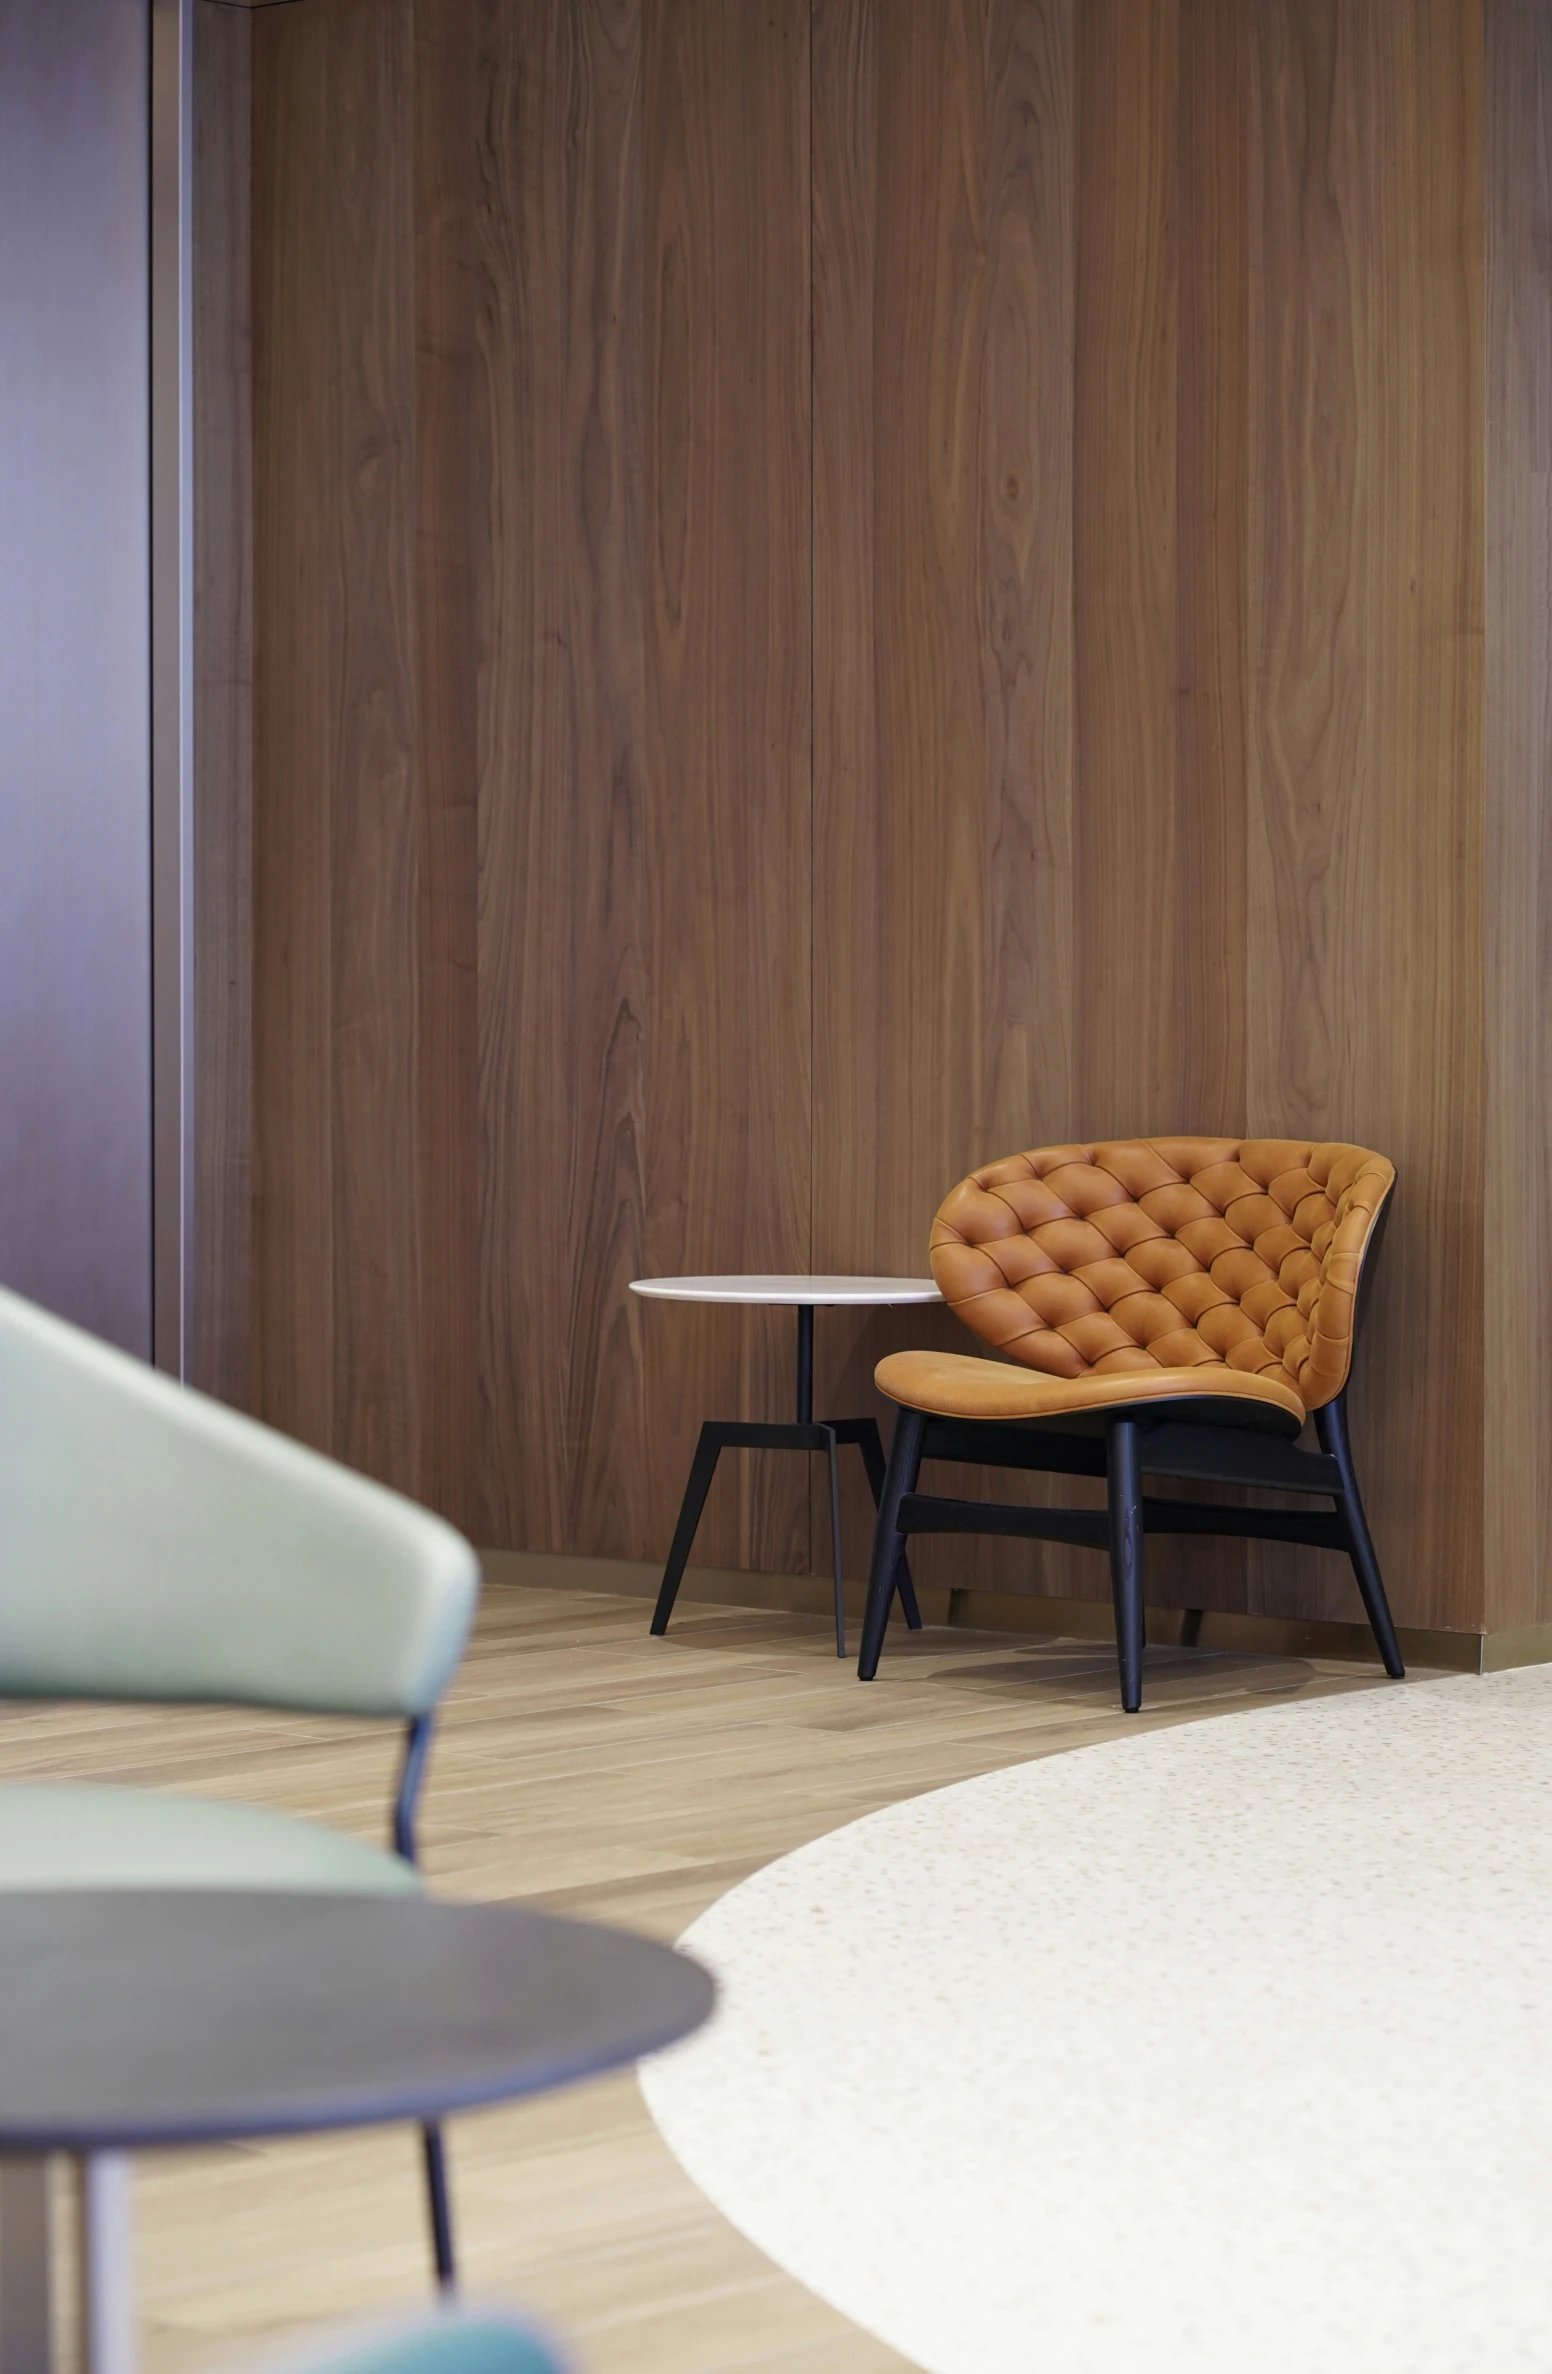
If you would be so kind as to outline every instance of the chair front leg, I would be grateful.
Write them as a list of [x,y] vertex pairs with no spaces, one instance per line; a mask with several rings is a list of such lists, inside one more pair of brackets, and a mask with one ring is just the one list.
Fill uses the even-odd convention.
[[457,2283],[453,2228],[444,2139],[440,2125],[428,2122],[421,2130],[424,2168],[434,2264],[439,2290],[446,2296],[456,2291]]
[[1109,1540],[1122,1710],[1131,1713],[1140,1710],[1145,1639],[1144,1588],[1144,1531],[1138,1429],[1135,1420],[1119,1419],[1110,1422],[1107,1435],[1107,1463]]
[[[882,1495],[886,1469],[884,1456],[876,1422],[870,1418],[865,1421],[865,1431],[858,1437],[858,1447],[863,1459],[871,1494],[877,1511]],[[907,1555],[901,1557],[897,1570],[895,1586],[909,1629],[922,1630],[922,1622]]]
[[1405,1670],[1356,1479],[1347,1425],[1344,1392],[1315,1412],[1316,1434],[1323,1450],[1336,1461],[1343,1486],[1337,1505],[1348,1538],[1349,1554],[1360,1594],[1387,1672],[1393,1678],[1403,1678]]
[[876,1520],[858,1671],[860,1679],[871,1680],[876,1674],[906,1536],[899,1526],[900,1503],[915,1488],[920,1466],[926,1423],[925,1412],[901,1406],[897,1411],[890,1453]]

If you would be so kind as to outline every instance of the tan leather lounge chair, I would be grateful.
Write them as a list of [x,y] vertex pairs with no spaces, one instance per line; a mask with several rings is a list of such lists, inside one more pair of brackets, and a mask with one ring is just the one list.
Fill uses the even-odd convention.
[[[893,1354],[878,1365],[875,1382],[899,1406],[874,1542],[858,1674],[874,1678],[908,1535],[923,1532],[994,1533],[1109,1547],[1123,1707],[1140,1707],[1144,1637],[1144,1534],[1163,1530],[1283,1539],[1346,1551],[1388,1673],[1404,1671],[1352,1464],[1344,1404],[1361,1292],[1396,1175],[1389,1160],[1355,1145],[1161,1137],[1039,1149],[988,1165],[958,1185],[940,1209],[929,1241],[932,1270],[945,1300],[1004,1360],[922,1351]],[[924,1458],[1107,1478],[1106,1512],[956,1500],[916,1490]],[[1253,1508],[1144,1497],[1144,1474],[1331,1498],[1335,1512]],[[1307,1416],[1314,1416],[1319,1452],[1294,1447]]]

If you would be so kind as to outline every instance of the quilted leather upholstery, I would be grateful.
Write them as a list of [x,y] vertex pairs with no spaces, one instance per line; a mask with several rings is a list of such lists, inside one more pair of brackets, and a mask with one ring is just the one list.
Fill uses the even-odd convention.
[[[936,1217],[929,1246],[933,1273],[946,1300],[970,1328],[1011,1359],[1042,1375],[1037,1401],[1043,1411],[1163,1393],[1261,1395],[1291,1411],[1317,1409],[1343,1389],[1350,1365],[1358,1275],[1369,1237],[1396,1175],[1388,1159],[1357,1146],[1277,1140],[1157,1138],[1043,1148],[987,1165],[954,1189]],[[919,1401],[905,1367],[930,1355],[900,1355],[880,1365],[879,1383],[897,1399]]]

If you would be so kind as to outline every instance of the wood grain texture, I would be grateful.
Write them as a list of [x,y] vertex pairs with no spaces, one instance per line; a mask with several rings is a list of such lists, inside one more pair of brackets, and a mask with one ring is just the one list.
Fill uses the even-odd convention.
[[1552,1167],[1549,1019],[1552,1007],[1552,687],[1552,22],[1532,0],[1488,0],[1485,12],[1486,514],[1485,555],[1485,1244],[1486,1621],[1490,1629],[1546,1620],[1552,1601],[1548,1543],[1552,1536],[1552,1263],[1547,1206]]
[[252,1396],[253,1197],[253,927],[252,176],[250,27],[247,14],[200,0],[194,22],[194,462],[196,493],[194,512],[194,984],[195,1240],[190,1381],[236,1406],[247,1408]]
[[1078,933],[1075,956],[1078,1133],[1089,1139],[1181,1126],[1180,850],[1177,817],[1176,724],[1179,0],[1093,0],[1078,11],[1078,243],[1073,462]]
[[332,80],[329,134],[338,198],[325,217],[341,247],[333,275],[338,291],[359,291],[360,315],[342,307],[331,376],[339,542],[338,673],[331,687],[333,1042],[332,1126],[336,1227],[333,1287],[338,1312],[335,1367],[336,1448],[349,1463],[386,1478],[422,1475],[423,1409],[432,1382],[420,1362],[419,1130],[420,836],[423,797],[417,685],[413,112],[414,18],[406,4],[360,8],[355,0],[328,0],[341,59]]
[[1176,432],[1176,555],[1175,762],[1178,920],[1178,1111],[1203,1132],[1239,1135],[1246,1127],[1246,702],[1249,308],[1248,210],[1251,17],[1239,0],[1179,0],[1178,292]]
[[[1552,572],[1541,529],[1540,254],[1512,199],[1541,152],[1536,10],[1493,0],[1498,206],[1489,549],[1483,517],[1482,20],[1477,0],[1381,10],[1326,0],[1033,0],[583,0],[518,11],[489,0],[313,0],[255,15],[258,1369],[262,1406],[298,1431],[429,1495],[497,1543],[627,1557],[663,1552],[700,1418],[787,1412],[791,1319],[633,1305],[627,1280],[649,1269],[921,1268],[932,1210],[971,1165],[1039,1141],[1163,1128],[1354,1136],[1395,1155],[1402,1184],[1355,1394],[1363,1471],[1400,1621],[1477,1626],[1488,1554],[1507,1622],[1543,1612],[1526,1560],[1542,1529],[1484,1469],[1500,1440],[1528,1457],[1546,1401],[1516,1285],[1495,1284],[1485,1335],[1507,1351],[1485,1406],[1483,1279],[1541,1277],[1540,1207],[1514,1201],[1547,1133],[1517,1085],[1542,1069],[1541,659]],[[707,1564],[802,1572],[824,1559],[827,1512],[796,1459],[730,1460],[697,1548]],[[1165,1544],[1153,1590],[1183,1604],[1348,1616],[1346,1569],[1311,1554]],[[820,1406],[866,1408],[875,1359],[905,1341],[967,1344],[947,1317],[825,1315],[818,1324]],[[935,1543],[922,1552],[935,1578],[1102,1596],[1104,1561],[1014,1545]],[[1488,793],[1483,778],[1483,570],[1497,607]],[[847,1537],[865,1537],[868,1503],[851,1479]]]
[[417,1220],[419,926],[416,702],[412,132],[413,20],[408,0],[321,0],[323,4],[255,16],[256,666],[256,914],[260,953],[256,1066],[259,1260],[257,1384],[261,1412],[371,1474],[415,1489],[421,1476],[420,1253]]
[[[1071,1095],[1071,801],[1072,21],[1066,0],[942,9],[833,3],[815,8],[814,275],[815,1052],[814,1213],[816,1267],[923,1270],[927,1227],[946,1186],[994,1142],[1066,1133]],[[879,1409],[870,1375],[881,1354],[906,1342],[959,1340],[947,1314],[826,1314],[819,1338],[820,1399],[828,1409]],[[1028,1578],[1030,1551],[989,1543],[923,1546],[921,1567]],[[866,1538],[871,1503],[854,1475],[845,1501],[848,1536]],[[816,1544],[828,1521],[816,1476]]]
[[319,482],[332,456],[331,385],[340,293],[332,284],[324,170],[331,149],[324,73],[328,12],[311,7],[256,15],[253,28],[254,454],[255,689],[254,700],[254,1088],[255,1238],[254,1387],[256,1411],[320,1449],[335,1445],[333,1089],[332,818],[323,790],[333,731],[328,682],[336,520],[333,485]]
[[[1481,20],[1460,0],[1368,13],[1282,0],[1255,12],[1252,222],[1250,617],[1251,733],[1249,1120],[1251,1129],[1359,1139],[1391,1155],[1400,1181],[1354,1394],[1360,1471],[1403,1623],[1479,1622],[1482,1603],[1482,691]],[[1311,1560],[1267,1592],[1294,1590],[1309,1609]]]
[[417,1363],[430,1388],[422,1398],[417,1493],[470,1533],[485,1530],[479,1483],[479,1234],[480,1184],[477,952],[480,637],[476,593],[483,516],[477,475],[478,383],[476,336],[477,39],[469,0],[415,0],[413,30],[414,541],[416,1012],[414,1102]]
[[[806,0],[729,10],[717,0],[643,0],[646,726],[643,1251],[648,1271],[801,1270],[810,1266],[811,996],[809,272],[809,21]],[[649,1471],[654,1538],[667,1541],[697,1423],[710,1412],[784,1415],[792,1388],[791,1314],[659,1308],[642,1317],[642,1382],[654,1437],[678,1453]],[[810,1562],[807,1492],[799,1462],[741,1455],[711,1495],[701,1555],[806,1572]]]
[[482,469],[479,913],[482,1475],[486,1538],[568,1545],[639,1536],[647,1522],[647,1440],[628,1280],[641,1272],[644,773],[640,15],[634,0],[606,0],[551,16],[545,42],[507,8],[480,9],[479,196]]
[[[984,1025],[982,916],[986,743],[980,622],[981,429],[987,281],[985,11],[979,0],[944,6],[816,9],[815,282],[815,684],[814,839],[816,1082],[813,1187],[817,1264],[922,1274],[927,1231],[946,1176],[958,1175],[979,1135]],[[827,1411],[874,1408],[871,1369],[895,1343],[952,1339],[946,1314],[831,1315],[819,1322],[818,1404]],[[849,1460],[844,1505],[848,1538],[867,1540],[869,1501]],[[829,1513],[815,1475],[816,1542]]]

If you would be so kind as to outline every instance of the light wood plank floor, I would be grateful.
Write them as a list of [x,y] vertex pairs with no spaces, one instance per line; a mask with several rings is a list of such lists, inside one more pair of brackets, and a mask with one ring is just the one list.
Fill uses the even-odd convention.
[[[878,1683],[862,1688],[817,1619],[684,1605],[666,1642],[649,1640],[642,1602],[501,1587],[488,1593],[433,1762],[424,1833],[430,1873],[450,1895],[513,1899],[618,1921],[669,1939],[741,1877],[795,1846],[878,1806],[970,1775],[1136,1728],[1118,1714],[1110,1650],[1006,1635],[893,1629]],[[521,2301],[550,2318],[591,2374],[704,2374],[734,2368],[865,2374],[904,2363],[772,2267],[697,2192],[658,2139],[631,2076],[457,2123],[453,2179],[468,2287]],[[397,2132],[144,2160],[138,2174],[139,2253],[148,2374],[242,2361],[332,2317],[387,2314],[428,2297],[414,2142]],[[261,1800],[380,1838],[396,1744],[383,1730],[250,1714],[9,1706],[0,1719],[0,1777],[93,1777]],[[1150,1653],[1147,1727],[1242,1710],[1268,1698],[1375,1686],[1374,1669],[1172,1650]]]

